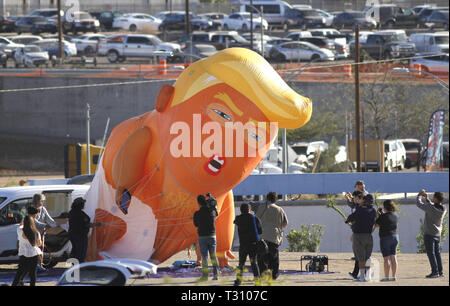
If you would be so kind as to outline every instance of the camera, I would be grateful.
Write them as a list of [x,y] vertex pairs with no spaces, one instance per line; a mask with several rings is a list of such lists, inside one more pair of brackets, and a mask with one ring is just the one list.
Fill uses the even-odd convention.
[[217,203],[216,199],[209,193],[206,193],[206,205],[208,208],[209,209],[213,211],[214,210],[215,210],[217,214]]

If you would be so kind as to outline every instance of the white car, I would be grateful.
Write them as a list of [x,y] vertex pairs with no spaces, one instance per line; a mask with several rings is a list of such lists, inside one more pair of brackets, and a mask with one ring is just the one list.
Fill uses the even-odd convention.
[[72,39],[71,42],[75,44],[77,49],[77,53],[85,54],[88,55],[95,54],[97,50],[97,46],[100,40],[106,37],[105,35],[101,34],[85,34]]
[[392,172],[395,167],[400,170],[405,168],[406,156],[406,150],[403,144],[400,140],[384,140],[385,150],[385,170],[388,172]]
[[155,32],[157,32],[162,20],[155,17],[151,15],[138,13],[133,13],[131,14],[125,14],[119,17],[115,18],[112,27],[118,29],[124,29],[133,32],[140,30]]
[[410,68],[417,69],[417,65],[421,64],[421,70],[434,74],[444,75],[445,73],[448,77],[449,71],[449,54],[444,54],[440,55],[434,55],[420,58],[415,58],[410,60]]
[[18,44],[13,42],[7,38],[5,37],[0,37],[0,50],[5,51],[8,55],[8,56],[14,53],[17,49],[25,47],[25,45],[23,44]]
[[180,45],[175,43],[170,43],[164,42],[154,35],[149,35],[132,34],[128,35],[114,35],[100,41],[98,50],[98,54],[102,56],[107,56],[109,61],[112,63],[119,61],[123,61],[126,57],[153,57],[158,54],[163,57],[171,57],[175,53],[181,53]]
[[[226,30],[237,30],[248,31],[250,28],[250,13],[246,12],[237,12],[239,13],[234,13],[223,19],[223,28]],[[257,14],[253,14],[253,29],[255,30],[261,28],[261,23],[264,30],[268,30],[268,24],[267,20],[263,19]]]
[[325,11],[319,9],[315,9],[316,12],[325,19],[325,25],[328,27],[332,26],[334,18],[334,15]]
[[298,61],[302,60],[309,61],[319,60],[332,61],[335,59],[335,54],[330,50],[324,48],[320,48],[310,43],[306,42],[287,42],[279,45],[273,46],[269,53],[269,57],[276,60],[281,61]]
[[37,41],[39,41],[43,39],[41,36],[33,35],[20,35],[16,36],[9,37],[9,38],[12,42],[18,44],[22,44],[27,45],[32,44]]
[[0,263],[9,263],[18,261],[17,250],[17,230],[23,218],[27,213],[27,208],[32,202],[33,194],[42,193],[46,195],[46,202],[44,205],[50,215],[60,227],[51,229],[57,237],[53,237],[49,230],[46,236],[46,244],[52,246],[52,252],[48,253],[44,251],[44,262],[47,267],[55,265],[58,261],[66,259],[70,254],[72,246],[68,238],[68,223],[67,214],[70,210],[72,202],[76,198],[84,196],[90,187],[89,185],[40,185],[36,186],[28,186],[0,188]]
[[49,55],[47,51],[42,51],[38,46],[32,45],[28,45],[23,48],[17,50],[14,55],[15,64],[16,68],[22,65],[26,67],[38,67],[41,65],[47,64],[49,60]]

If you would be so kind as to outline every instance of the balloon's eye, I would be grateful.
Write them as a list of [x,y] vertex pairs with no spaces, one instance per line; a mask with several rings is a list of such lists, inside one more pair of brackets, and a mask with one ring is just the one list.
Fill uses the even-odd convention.
[[219,110],[215,109],[213,109],[213,111],[225,119],[229,121],[231,121],[231,118],[225,113]]

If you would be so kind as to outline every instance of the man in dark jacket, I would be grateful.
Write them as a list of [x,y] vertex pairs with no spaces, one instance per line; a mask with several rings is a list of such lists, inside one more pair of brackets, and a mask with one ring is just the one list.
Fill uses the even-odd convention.
[[218,214],[214,204],[215,203],[215,199],[211,197],[208,201],[204,195],[199,195],[197,199],[200,209],[194,213],[193,220],[194,224],[197,228],[199,237],[198,241],[202,258],[202,276],[199,281],[206,281],[208,278],[208,253],[209,253],[213,266],[213,280],[218,280],[218,273],[219,269],[218,262],[216,255],[216,248],[217,246],[215,224],[216,218]]
[[69,234],[70,240],[72,244],[72,253],[79,263],[83,263],[85,260],[88,244],[88,235],[91,224],[90,222],[90,218],[83,210],[86,200],[80,197],[75,199],[72,204],[71,209],[69,213]]
[[360,275],[357,281],[370,281],[370,267],[365,264],[371,256],[373,247],[373,241],[372,232],[376,217],[376,211],[373,204],[373,196],[369,194],[364,197],[361,191],[356,196],[357,205],[354,212],[347,217],[346,223],[350,223],[353,231],[352,241],[352,245],[355,257],[358,262],[360,270]]
[[251,213],[251,209],[249,204],[243,203],[240,208],[241,212],[241,215],[237,216],[234,222],[238,227],[239,245],[239,263],[235,283],[236,286],[240,285],[242,280],[242,275],[247,256],[249,256],[252,269],[256,284],[258,284],[260,275],[260,270],[257,261],[257,249],[256,244],[260,237],[258,236],[262,234],[262,229],[260,220]]

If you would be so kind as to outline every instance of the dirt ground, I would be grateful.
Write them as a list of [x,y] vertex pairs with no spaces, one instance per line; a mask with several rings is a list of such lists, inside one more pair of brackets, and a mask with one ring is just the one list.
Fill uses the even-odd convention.
[[[353,254],[349,253],[318,253],[321,255],[327,255],[329,259],[329,271],[336,273],[324,274],[300,275],[290,275],[281,273],[280,277],[274,282],[266,285],[279,286],[449,286],[449,253],[442,253],[445,277],[433,279],[426,279],[425,276],[431,272],[426,254],[398,254],[398,266],[397,281],[382,282],[376,281],[365,283],[353,282],[348,272],[352,271],[354,262],[352,259]],[[189,277],[171,278],[167,277],[161,278],[142,279],[130,282],[130,284],[142,286],[232,286],[235,276],[231,275],[220,276],[218,280],[199,283],[197,277]],[[300,256],[312,253],[298,253],[280,252],[280,270],[293,270],[300,271]],[[169,267],[177,260],[187,260],[187,252],[179,252],[158,267]],[[0,265],[0,273],[12,273],[16,268],[17,264],[11,264],[7,265]],[[383,278],[383,260],[380,253],[375,253],[372,258],[379,262],[380,266],[379,279]],[[242,285],[247,286],[253,286],[253,277],[244,275],[244,281]],[[53,286],[57,282],[39,282],[39,273],[37,286]],[[230,260],[230,265],[235,268],[238,264],[237,260],[238,252],[233,252],[237,259]],[[66,263],[59,263],[55,268],[64,268]],[[305,269],[305,263],[303,263],[303,269]]]

